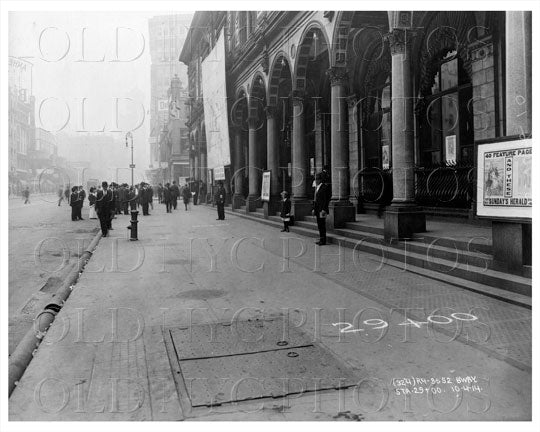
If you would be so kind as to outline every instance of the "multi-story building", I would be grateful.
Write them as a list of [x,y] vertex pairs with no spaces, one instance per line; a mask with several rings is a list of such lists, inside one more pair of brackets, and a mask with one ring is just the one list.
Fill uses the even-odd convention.
[[29,155],[32,151],[34,146],[35,122],[35,98],[26,92],[22,92],[18,89],[14,87],[9,87],[9,112],[8,129],[9,157],[9,175],[10,191],[17,192],[30,183],[32,178],[32,168]]
[[[203,202],[207,198],[204,196],[207,191],[210,199],[212,189],[208,187],[212,182],[213,169],[208,169],[207,156],[207,148],[205,116],[203,102],[202,64],[206,60],[217,41],[221,32],[225,29],[225,25],[227,21],[227,12],[219,11],[210,11],[208,12],[196,12],[191,23],[187,37],[179,58],[188,68],[188,83],[189,99],[188,104],[189,112],[188,127],[190,151],[189,155],[190,165],[190,176],[197,184],[202,186],[202,194],[199,190],[200,197]],[[230,175],[230,166],[224,167],[228,179]],[[225,181],[225,186],[229,191],[229,183]],[[243,180],[246,175],[242,175]]]
[[34,147],[32,153],[31,151],[30,159],[33,171],[41,169],[45,169],[54,165],[55,162],[58,155],[58,151],[57,147],[56,138],[54,134],[41,128],[35,128],[35,134]]
[[[190,23],[191,15],[166,15],[153,17],[149,21],[149,46],[151,58],[151,95],[150,118],[150,135],[149,139],[150,151],[150,168],[162,170],[158,177],[169,182],[173,173],[169,168],[171,151],[166,149],[163,144],[169,133],[167,129],[170,118],[170,94],[171,82],[176,75],[182,82],[187,83],[187,68],[177,61],[179,53],[184,43]],[[181,162],[176,154],[174,163],[176,167]]]
[[[493,225],[493,254],[496,262],[511,260],[520,273],[522,264],[530,263],[530,163],[530,149],[525,149],[523,192],[528,198],[505,202],[505,198],[481,198],[479,191],[485,190],[498,197],[503,168],[476,160],[481,145],[499,146],[499,142],[532,137],[531,59],[531,12],[514,11],[431,11],[268,11],[196,12],[180,60],[188,65],[191,104],[190,135],[193,150],[192,165],[199,170],[203,158],[211,160],[213,150],[206,145],[209,117],[204,97],[204,65],[209,53],[223,42],[225,54],[229,116],[228,149],[232,161],[224,166],[226,184],[234,194],[233,207],[245,206],[247,212],[261,206],[261,171],[271,171],[269,207],[277,205],[279,192],[286,189],[292,196],[293,212],[298,220],[311,213],[312,183],[316,172],[327,171],[332,193],[328,225],[337,230],[356,219],[358,213],[377,212],[384,216],[384,240],[407,238],[426,229],[426,216]],[[514,202],[519,218],[500,221],[498,216],[478,218],[480,203],[504,207]],[[516,242],[510,253],[507,249],[509,236]],[[500,163],[501,153],[494,153]],[[476,175],[484,175],[479,183]]]

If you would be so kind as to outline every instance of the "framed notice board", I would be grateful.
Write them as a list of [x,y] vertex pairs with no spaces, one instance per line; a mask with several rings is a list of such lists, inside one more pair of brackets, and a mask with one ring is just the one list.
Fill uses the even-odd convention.
[[532,219],[532,139],[519,139],[517,140],[482,144],[478,145],[477,168],[477,216],[501,219]]

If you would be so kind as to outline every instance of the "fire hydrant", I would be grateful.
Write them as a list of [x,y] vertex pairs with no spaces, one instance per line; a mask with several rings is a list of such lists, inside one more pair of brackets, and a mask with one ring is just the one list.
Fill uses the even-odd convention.
[[130,236],[130,241],[134,241],[138,240],[138,230],[137,226],[138,222],[137,217],[139,212],[135,210],[131,212],[131,226],[126,227],[131,231]]

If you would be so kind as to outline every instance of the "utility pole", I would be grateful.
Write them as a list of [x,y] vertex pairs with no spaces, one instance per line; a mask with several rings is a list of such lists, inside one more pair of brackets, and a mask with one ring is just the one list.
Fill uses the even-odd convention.
[[129,131],[126,135],[126,149],[128,146],[128,137],[131,141],[131,162],[130,166],[131,170],[131,186],[135,185],[134,184],[134,170],[135,166],[133,158],[133,136],[131,131]]

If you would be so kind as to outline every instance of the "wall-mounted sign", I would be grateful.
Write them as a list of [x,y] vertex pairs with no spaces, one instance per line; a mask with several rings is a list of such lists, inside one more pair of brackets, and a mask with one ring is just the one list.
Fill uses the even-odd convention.
[[225,170],[224,166],[219,166],[221,167],[215,167],[214,170],[214,178],[216,181],[219,180],[225,180]]
[[262,177],[261,198],[262,201],[270,202],[270,180],[271,172],[269,171],[264,171]]
[[509,218],[532,218],[532,139],[527,139],[511,141],[483,144],[478,146],[478,165],[477,180],[478,194],[477,215],[486,217]]

